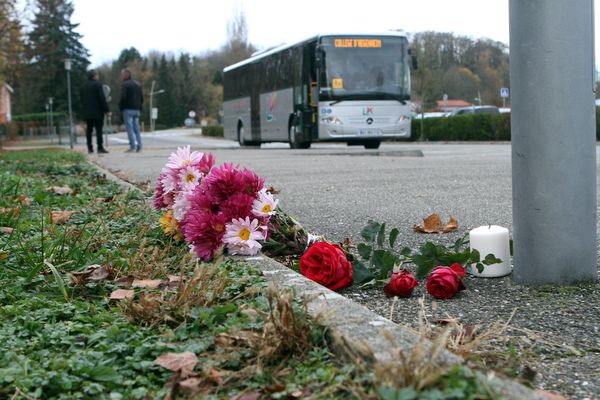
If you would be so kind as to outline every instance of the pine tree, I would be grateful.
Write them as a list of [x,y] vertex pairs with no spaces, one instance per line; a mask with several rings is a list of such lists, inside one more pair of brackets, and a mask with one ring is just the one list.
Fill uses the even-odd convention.
[[83,36],[74,30],[79,26],[70,21],[75,8],[70,0],[36,0],[34,4],[34,17],[31,23],[32,29],[29,34],[26,52],[29,63],[27,78],[29,101],[29,112],[42,111],[48,97],[54,97],[55,111],[67,111],[67,77],[64,63],[65,59],[71,59],[71,73],[72,97],[74,110],[78,110],[79,96],[75,95],[79,86],[85,81],[85,72],[89,63],[88,59],[89,53],[80,41]]
[[176,94],[174,88],[175,87],[172,73],[165,55],[163,54],[160,59],[155,77],[156,77],[157,88],[163,89],[166,91],[155,97],[155,104],[159,109],[158,114],[157,125],[162,125],[162,127],[172,127],[182,123],[182,121],[177,122],[176,109]]

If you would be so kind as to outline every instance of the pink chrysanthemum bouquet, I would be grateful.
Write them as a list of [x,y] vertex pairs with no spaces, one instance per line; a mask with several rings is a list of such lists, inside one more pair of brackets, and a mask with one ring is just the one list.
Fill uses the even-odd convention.
[[[172,236],[177,233],[190,243],[192,251],[202,260],[210,260],[225,247],[230,254],[254,255],[262,248],[261,242],[268,238],[269,219],[274,215],[278,202],[264,187],[264,179],[259,177],[251,171],[226,163],[218,167],[214,167],[214,155],[190,151],[190,146],[179,148],[171,157],[159,176],[154,196],[154,205],[157,210],[166,210],[161,222],[164,232]],[[173,230],[173,220],[177,221],[179,230]],[[169,221],[169,226],[162,221]]]

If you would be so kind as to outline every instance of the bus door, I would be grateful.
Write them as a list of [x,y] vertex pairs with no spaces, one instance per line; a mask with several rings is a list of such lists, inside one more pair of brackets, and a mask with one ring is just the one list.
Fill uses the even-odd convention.
[[259,79],[255,79],[256,74],[254,70],[257,68],[255,65],[251,65],[249,70],[250,74],[250,108],[251,130],[251,141],[254,142],[260,143],[261,135],[260,106],[260,92],[261,88]]
[[302,116],[303,132],[306,138],[317,138],[317,120],[318,98],[317,73],[317,62],[316,51],[317,53],[316,43],[311,43],[304,47],[303,61],[302,63],[303,103]]

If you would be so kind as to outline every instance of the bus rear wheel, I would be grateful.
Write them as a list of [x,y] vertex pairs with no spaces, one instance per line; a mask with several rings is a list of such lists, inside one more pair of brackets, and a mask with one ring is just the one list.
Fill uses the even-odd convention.
[[296,126],[294,123],[290,123],[290,125],[288,131],[289,135],[289,140],[290,148],[293,149],[306,149],[310,148],[311,143],[307,141],[303,141],[299,140],[298,133]]

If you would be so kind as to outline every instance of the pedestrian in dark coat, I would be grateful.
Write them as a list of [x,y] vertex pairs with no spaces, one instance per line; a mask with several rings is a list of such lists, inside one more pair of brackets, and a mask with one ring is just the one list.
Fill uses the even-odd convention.
[[82,107],[80,117],[86,121],[86,134],[88,153],[93,153],[92,133],[95,127],[97,139],[97,153],[109,153],[104,149],[103,142],[103,131],[104,116],[110,113],[102,85],[99,81],[99,74],[95,69],[88,72],[88,80],[84,83],[80,89],[80,95]]

